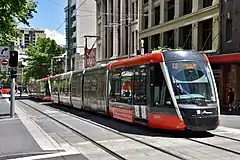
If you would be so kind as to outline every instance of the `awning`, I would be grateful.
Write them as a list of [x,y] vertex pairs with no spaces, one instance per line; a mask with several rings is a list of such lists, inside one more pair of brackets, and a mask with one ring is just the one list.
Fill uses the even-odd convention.
[[226,54],[216,55],[208,56],[209,62],[212,63],[240,63],[240,53],[234,53],[230,54]]

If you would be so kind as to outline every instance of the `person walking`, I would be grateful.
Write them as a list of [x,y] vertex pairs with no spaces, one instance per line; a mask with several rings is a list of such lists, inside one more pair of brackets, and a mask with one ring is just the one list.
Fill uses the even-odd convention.
[[232,89],[233,88],[229,88],[228,99],[228,103],[229,111],[232,111],[233,105],[232,106],[234,99],[234,93]]

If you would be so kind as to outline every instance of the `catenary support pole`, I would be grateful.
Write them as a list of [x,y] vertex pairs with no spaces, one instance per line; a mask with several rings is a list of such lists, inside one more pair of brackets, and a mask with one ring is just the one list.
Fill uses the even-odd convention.
[[15,116],[15,78],[12,79],[11,88],[11,95],[10,110],[10,116],[13,117]]

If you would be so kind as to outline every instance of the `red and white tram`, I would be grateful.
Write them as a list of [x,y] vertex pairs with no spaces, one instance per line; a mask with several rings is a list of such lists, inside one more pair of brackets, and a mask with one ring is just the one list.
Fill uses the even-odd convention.
[[203,54],[198,53],[194,51],[178,50],[168,50],[144,55],[112,62],[108,64],[85,69],[82,71],[76,71],[62,74],[50,77],[50,89],[53,103],[61,103],[81,109],[92,110],[106,114],[114,118],[133,123],[137,123],[148,126],[152,128],[158,128],[172,130],[183,130],[188,129],[196,131],[200,131],[213,130],[217,128],[219,124],[220,112],[219,101],[216,86],[211,68],[207,57]]

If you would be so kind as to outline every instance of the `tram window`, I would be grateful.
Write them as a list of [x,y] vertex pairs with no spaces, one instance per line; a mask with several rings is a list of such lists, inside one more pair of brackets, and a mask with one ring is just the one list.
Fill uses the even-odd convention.
[[172,106],[172,102],[170,94],[167,86],[166,83],[162,70],[159,63],[158,65],[157,63],[155,64],[150,65],[150,76],[151,82],[150,86],[151,86],[150,92],[151,96],[151,106],[154,107]]
[[47,81],[45,84],[46,90],[45,88],[46,94],[46,95],[50,95],[49,84]]
[[134,71],[130,70],[125,70],[121,72],[121,102],[123,103],[132,104],[133,87],[133,83]]
[[76,77],[76,84],[77,82],[76,87],[76,93],[77,97],[79,97],[83,94],[81,94],[82,80],[82,75],[78,74]]
[[118,73],[116,72],[111,74],[110,85],[110,101],[115,102],[120,102],[121,92],[121,75],[118,71]]
[[98,80],[99,90],[98,88],[99,92],[99,96],[103,101],[105,94],[105,73],[103,72],[101,73],[99,73],[99,82]]
[[161,104],[162,106],[160,99],[160,97],[164,80],[163,74],[161,69],[160,64],[153,64],[151,65],[150,66],[150,76],[151,82],[150,80],[151,85],[150,83],[151,88],[150,93],[151,91],[151,100],[152,98],[151,102],[152,102],[151,106],[156,107],[160,106]]
[[59,80],[54,80],[54,88],[55,94],[58,94],[59,88]]
[[91,96],[96,98],[97,96],[97,91],[98,79],[98,75],[91,75],[90,79],[91,87]]
[[147,84],[147,72],[145,68],[144,69],[140,69],[135,71],[134,73],[133,88],[133,94],[132,92],[133,99],[133,103],[136,105],[146,105],[147,103],[146,93],[147,91],[146,92],[147,86],[146,88]]
[[66,95],[68,95],[70,91],[69,84],[69,79],[66,79]]
[[61,94],[65,91],[64,90],[63,84],[64,84],[63,80],[60,80],[60,92]]
[[77,76],[75,75],[72,76],[71,88],[71,92],[73,97],[76,97],[77,95]]

